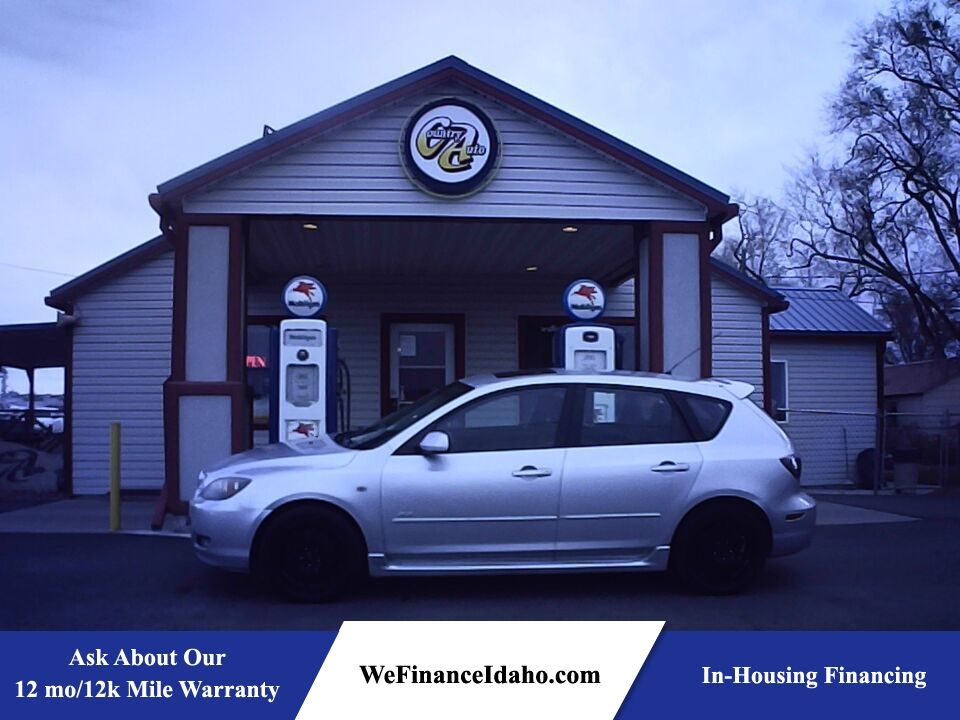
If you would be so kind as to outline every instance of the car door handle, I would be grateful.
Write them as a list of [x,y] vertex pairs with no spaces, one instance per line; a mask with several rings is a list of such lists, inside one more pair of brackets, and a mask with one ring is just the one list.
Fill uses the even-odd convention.
[[651,471],[660,473],[681,472],[689,471],[690,467],[689,464],[683,463],[676,463],[672,461],[665,461],[656,466],[651,467]]
[[552,475],[552,470],[548,468],[539,468],[528,465],[512,472],[512,476],[520,478],[531,478],[546,477]]

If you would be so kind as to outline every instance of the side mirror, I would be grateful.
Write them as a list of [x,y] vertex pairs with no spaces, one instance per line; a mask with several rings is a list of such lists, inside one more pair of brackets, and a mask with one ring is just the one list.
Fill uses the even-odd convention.
[[419,446],[421,451],[426,455],[431,455],[444,453],[449,451],[449,437],[446,432],[436,431],[431,431],[422,439]]

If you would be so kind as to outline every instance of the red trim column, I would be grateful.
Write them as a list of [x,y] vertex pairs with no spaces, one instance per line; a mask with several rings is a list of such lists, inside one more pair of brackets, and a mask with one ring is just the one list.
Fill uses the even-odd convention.
[[648,285],[647,300],[649,347],[649,371],[657,373],[664,371],[664,354],[663,257],[663,223],[651,223],[648,239],[648,261],[647,265]]
[[646,357],[649,341],[644,334],[644,327],[648,325],[647,309],[643,301],[642,287],[650,285],[646,276],[643,255],[647,250],[644,246],[646,232],[644,226],[640,224],[635,224],[633,230],[633,267],[634,287],[633,300],[634,348],[634,367],[636,371],[648,367]]
[[712,291],[710,263],[710,255],[715,245],[711,239],[710,234],[704,227],[700,232],[699,255],[700,325],[700,376],[706,378],[713,376],[712,361],[713,338],[712,325]]
[[764,304],[761,311],[762,366],[763,388],[763,406],[766,413],[772,415],[772,389],[771,385],[772,381],[771,366],[771,342],[769,324],[770,308]]
[[[166,510],[177,513],[186,513],[187,501],[181,491],[185,445],[183,433],[190,433],[204,418],[183,415],[200,412],[196,403],[183,403],[184,397],[222,398],[228,402],[229,414],[223,418],[215,414],[210,417],[213,422],[229,422],[227,447],[210,446],[211,457],[187,459],[190,464],[216,461],[223,452],[240,452],[250,446],[249,399],[244,377],[245,337],[245,278],[246,228],[240,217],[181,215],[175,219],[170,230],[175,250],[171,374],[164,387],[165,484],[164,493]],[[205,271],[210,273],[210,286],[221,285],[227,297],[208,299],[211,313],[223,312],[224,316],[211,318],[211,328],[221,330],[212,334],[210,344],[204,342],[203,327],[190,327],[190,323],[199,323],[204,313]],[[215,242],[217,238],[209,233],[197,232],[198,228],[220,228],[226,231],[226,249],[220,254],[227,266],[218,273],[217,254],[212,248],[191,248],[191,243]],[[210,264],[210,268],[197,268],[190,274],[191,254]],[[224,428],[219,426],[215,429],[222,433]]]

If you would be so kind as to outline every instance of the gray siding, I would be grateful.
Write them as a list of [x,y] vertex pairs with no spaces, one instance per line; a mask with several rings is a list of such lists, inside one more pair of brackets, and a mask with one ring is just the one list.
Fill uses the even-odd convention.
[[145,264],[108,281],[76,300],[74,307],[80,319],[73,331],[73,410],[72,414],[74,491],[79,494],[107,492],[109,484],[109,427],[111,422],[122,423],[122,484],[125,489],[158,489],[164,480],[162,385],[169,375],[171,351],[173,252],[171,251]]
[[[762,305],[755,297],[714,275],[711,280],[713,337],[713,376],[743,381],[754,385],[756,389],[751,398],[762,407],[763,403],[762,311]],[[608,294],[608,315],[618,317],[629,317],[633,315],[633,303],[634,281],[629,279]]]
[[[827,414],[791,412],[782,426],[794,443],[803,460],[803,484],[816,485],[852,482],[855,478],[855,458],[860,451],[875,444],[875,414],[877,407],[876,365],[875,344],[871,341],[824,338],[779,338],[774,336],[771,343],[771,359],[787,361],[788,409],[826,411]],[[830,413],[865,413],[861,415],[828,414]]]
[[612,317],[634,317],[634,279],[630,278],[615,288],[608,291],[607,298],[607,306],[605,314]]
[[756,389],[750,398],[763,407],[763,357],[762,334],[762,304],[757,298],[714,275],[711,280],[712,300],[713,372],[715,376],[751,383]]
[[[449,83],[399,101],[268,159],[185,198],[185,212],[208,213],[308,214],[326,215],[508,217],[575,219],[645,219],[704,220],[704,207],[622,164],[514,110],[458,84]],[[424,103],[452,95],[473,102],[490,114],[502,140],[502,162],[495,178],[482,192],[462,200],[439,199],[420,190],[409,180],[400,161],[399,144],[404,123]]]

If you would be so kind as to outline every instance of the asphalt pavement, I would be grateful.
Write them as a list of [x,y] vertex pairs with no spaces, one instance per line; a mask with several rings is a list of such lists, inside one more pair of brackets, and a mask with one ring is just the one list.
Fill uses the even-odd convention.
[[[798,555],[769,561],[762,580],[747,594],[730,597],[704,597],[687,594],[663,574],[606,573],[570,575],[372,579],[354,595],[339,602],[315,605],[295,604],[276,598],[248,577],[209,569],[194,559],[188,539],[173,536],[0,532],[0,629],[333,629],[344,619],[664,619],[674,629],[960,629],[960,551],[960,494],[915,497],[829,496],[830,502],[854,508],[849,517],[859,517],[856,508],[890,513],[859,521],[842,520],[819,527],[813,546]],[[919,519],[904,523],[904,515]]]

